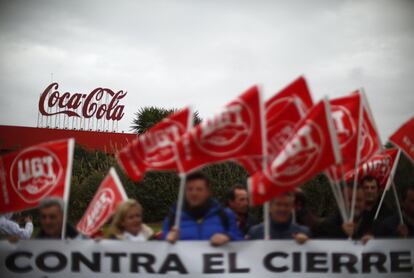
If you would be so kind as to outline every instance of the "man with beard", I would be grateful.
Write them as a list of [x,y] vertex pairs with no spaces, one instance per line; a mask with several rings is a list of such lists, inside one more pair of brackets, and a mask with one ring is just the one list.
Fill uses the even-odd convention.
[[178,240],[209,240],[213,246],[220,246],[232,240],[240,240],[243,238],[237,227],[235,216],[230,209],[222,207],[212,196],[209,179],[205,175],[200,172],[195,172],[186,176],[184,203],[179,227],[175,227],[176,205],[171,210],[169,216],[164,220],[162,238],[173,244]]
[[[378,208],[382,193],[378,180],[372,176],[364,176],[361,181],[361,185],[364,192],[365,198],[365,206],[366,220],[368,225],[373,225],[376,212]],[[392,210],[387,206],[385,202],[383,202],[382,206],[378,215],[376,223],[380,222],[386,218],[392,215]]]
[[250,228],[258,223],[257,219],[249,212],[249,205],[248,194],[247,190],[244,186],[240,185],[235,185],[227,192],[226,199],[226,205],[236,214],[237,225],[244,237],[247,233]]
[[[319,234],[316,236],[320,238],[339,239],[343,238],[343,239],[351,237],[353,239],[358,239],[365,243],[369,240],[373,238],[372,234],[373,234],[371,222],[366,220],[368,216],[365,210],[365,198],[364,191],[362,187],[357,187],[355,207],[354,216],[354,221],[349,221],[347,218],[344,222],[338,210],[333,216],[332,216],[321,222],[318,229]],[[352,185],[348,185],[348,191],[344,190],[344,196],[348,198],[349,205],[352,201],[353,187]]]

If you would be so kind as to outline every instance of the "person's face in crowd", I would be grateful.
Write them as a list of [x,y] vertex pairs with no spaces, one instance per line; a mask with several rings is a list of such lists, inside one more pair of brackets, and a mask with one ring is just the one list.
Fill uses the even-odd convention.
[[235,194],[235,196],[234,200],[230,200],[229,202],[229,206],[235,213],[239,214],[243,214],[247,213],[249,204],[248,201],[248,195],[246,190],[242,189],[235,189],[234,196]]
[[293,206],[294,208],[294,203],[293,196],[286,195],[282,195],[273,199],[270,204],[270,208],[269,209],[272,220],[278,223],[285,223],[289,221],[291,217]]
[[411,217],[414,218],[414,190],[408,190],[407,194],[404,200],[403,201],[402,205],[406,214]]
[[379,194],[379,187],[376,180],[371,180],[373,181],[364,181],[362,185],[363,190],[364,190],[366,202],[371,203],[372,203],[376,202],[377,199]]
[[136,235],[140,232],[142,224],[142,212],[140,208],[136,206],[131,206],[128,210],[121,224],[124,230],[125,231],[131,234]]
[[63,221],[63,214],[60,207],[57,205],[52,205],[54,206],[45,207],[40,209],[40,221],[41,227],[45,234],[51,237],[56,237],[56,238],[61,236],[61,233]]
[[189,181],[186,184],[186,200],[189,206],[192,207],[198,207],[206,203],[209,198],[211,193],[206,181],[202,179],[197,179]]
[[[362,188],[358,188],[356,194],[355,206],[355,210],[354,214],[355,218],[358,218],[362,213],[365,209],[366,206],[365,205],[366,200],[365,197],[365,192]],[[351,206],[352,203],[352,199],[353,189],[349,188],[348,191],[348,201]]]

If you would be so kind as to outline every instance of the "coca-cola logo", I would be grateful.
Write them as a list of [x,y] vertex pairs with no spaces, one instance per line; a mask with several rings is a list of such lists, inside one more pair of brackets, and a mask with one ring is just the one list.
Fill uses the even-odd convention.
[[166,126],[159,130],[155,130],[142,135],[138,138],[142,146],[144,152],[144,156],[147,163],[155,167],[162,167],[174,163],[175,159],[175,153],[173,148],[172,143],[180,138],[181,134],[185,132],[186,128],[181,122],[167,119],[165,121]]
[[10,173],[11,184],[14,190],[21,199],[28,203],[33,203],[37,202],[50,193],[56,186],[61,178],[63,171],[61,163],[55,154],[45,148],[29,148],[18,155],[14,160],[11,166]]
[[84,233],[88,235],[93,234],[97,229],[103,225],[110,216],[111,212],[113,211],[113,207],[115,202],[115,194],[111,188],[105,188],[99,192],[94,199],[95,200],[91,206],[88,210],[86,214],[86,218],[81,228]]
[[226,110],[214,118],[206,121],[200,124],[200,128],[195,130],[194,135],[197,146],[204,152],[213,156],[227,156],[236,153],[245,146],[252,134],[254,127],[253,114],[249,107],[241,100],[237,100],[226,107]]
[[331,108],[333,121],[340,146],[342,148],[346,147],[352,140],[356,134],[356,125],[352,117],[351,113],[346,107],[338,105],[332,105]]
[[308,121],[303,127],[299,129],[291,140],[287,143],[283,149],[271,164],[269,173],[264,172],[268,178],[277,184],[287,186],[301,180],[304,176],[308,175],[317,164],[320,157],[321,151],[324,145],[324,138],[319,126],[312,121]]
[[[121,91],[115,92],[107,88],[97,88],[88,94],[66,92],[62,93],[58,91],[59,83],[51,83],[44,91],[41,95],[39,101],[39,110],[42,115],[47,116],[62,114],[72,117],[77,117],[103,119],[117,121],[121,120],[124,115],[124,105],[120,105],[120,101],[126,96],[127,92]],[[52,112],[52,108],[56,107],[56,111]]]

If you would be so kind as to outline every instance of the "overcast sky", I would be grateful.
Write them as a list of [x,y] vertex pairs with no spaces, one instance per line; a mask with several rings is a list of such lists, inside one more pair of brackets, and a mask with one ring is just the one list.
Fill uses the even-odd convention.
[[414,1],[343,1],[339,0],[317,1],[193,1],[6,1],[0,0],[0,124],[36,126],[38,97],[51,80],[51,72],[61,91],[88,93],[97,86],[128,91],[125,116],[120,125],[121,130],[128,131],[135,111],[142,106],[181,107],[190,104],[205,118],[214,114],[226,103],[253,84],[262,84],[266,98],[303,73],[307,79],[315,100],[325,96],[334,97],[364,86],[383,140],[387,138],[397,127],[414,114]]

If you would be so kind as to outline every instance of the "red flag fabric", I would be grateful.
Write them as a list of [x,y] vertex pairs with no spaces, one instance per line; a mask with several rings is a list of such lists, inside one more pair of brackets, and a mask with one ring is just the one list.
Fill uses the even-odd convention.
[[383,148],[381,142],[379,135],[376,129],[375,124],[367,109],[364,109],[363,116],[362,128],[361,132],[360,159],[360,163],[363,163]]
[[0,214],[31,209],[37,207],[42,199],[53,196],[61,198],[67,203],[70,187],[70,181],[72,169],[74,143],[74,139],[65,139],[32,146],[0,157],[0,183],[1,187],[0,194]]
[[[267,126],[266,130],[267,136],[267,151],[268,161],[271,161],[281,150],[283,146],[286,141],[293,133],[295,125],[297,124],[302,117],[302,112],[295,98],[292,102],[287,102],[283,108],[277,114],[273,116],[271,120],[267,122]],[[262,169],[262,157],[244,157],[237,159],[237,162],[241,164],[246,170],[251,176],[256,172]]]
[[276,94],[265,103],[266,113],[266,120],[269,121],[280,112],[287,103],[296,101],[298,104],[302,114],[304,115],[311,109],[313,105],[313,101],[308,87],[306,81],[304,77],[300,77],[294,81],[281,91]]
[[335,99],[330,101],[334,126],[338,137],[338,141],[340,146],[343,163],[353,163],[355,166],[355,161],[358,144],[359,124],[362,111],[362,106],[361,95],[358,91],[356,94]]
[[[341,152],[342,159],[342,163],[350,165],[347,168],[355,167],[358,148],[358,138],[360,131],[360,125],[362,125],[362,97],[361,92],[357,91],[349,96],[334,99],[330,101],[334,126],[337,134]],[[341,165],[336,165],[328,171],[330,178],[339,180],[343,173],[341,171]]]
[[[360,139],[359,147],[358,151],[360,156],[358,166],[364,163],[374,155],[379,152],[383,150],[382,144],[379,135],[377,131],[375,122],[372,115],[369,105],[364,93],[360,92],[362,103],[362,111],[363,109],[362,119]],[[345,163],[342,165],[344,174],[355,170],[356,166],[356,163]],[[354,96],[358,91],[353,93]]]
[[304,119],[299,122],[295,128],[294,134],[285,145],[282,150],[264,171],[260,171],[248,179],[249,190],[252,204],[259,205],[284,192],[292,190],[296,187],[301,185],[305,182],[334,164],[340,164],[340,153],[336,135],[330,115],[330,106],[328,101],[324,100],[313,107]]
[[177,140],[187,131],[192,127],[193,116],[190,108],[185,108],[164,119],[156,125],[143,134],[139,136],[121,150],[117,155],[118,161],[124,170],[132,180],[137,181],[143,178],[146,170],[173,170],[177,169],[177,166],[173,142]]
[[176,144],[177,155],[181,166],[180,172],[185,173],[189,172],[206,164],[248,156],[262,156],[264,147],[263,142],[265,130],[264,129],[264,115],[258,87],[254,86],[248,90],[231,103],[229,103],[221,113],[212,119],[206,120],[184,135]]
[[[380,186],[384,188],[387,184],[390,174],[391,174],[398,157],[398,149],[388,149],[383,152],[373,155],[370,159],[363,163],[358,167],[358,176],[360,181],[366,175],[375,177],[378,181]],[[355,175],[355,171],[351,171],[346,174],[345,178],[347,182],[348,182],[353,180]]]
[[77,230],[85,235],[91,236],[98,232],[99,230],[114,213],[118,204],[127,199],[127,196],[120,180],[114,168],[111,168],[109,172],[100,185],[98,189],[83,216],[77,225]]
[[[313,101],[305,79],[303,77],[299,77],[285,88],[266,101],[265,106],[266,114],[265,112],[268,150],[267,156],[268,162],[277,154],[281,144],[290,136],[296,123],[305,116],[305,115],[313,105]],[[262,169],[262,157],[242,157],[235,161],[243,166],[250,175],[252,175],[257,171]]]
[[393,144],[400,148],[408,158],[410,158],[413,163],[414,163],[414,117],[413,117],[405,123],[392,135],[391,134],[390,140]]

